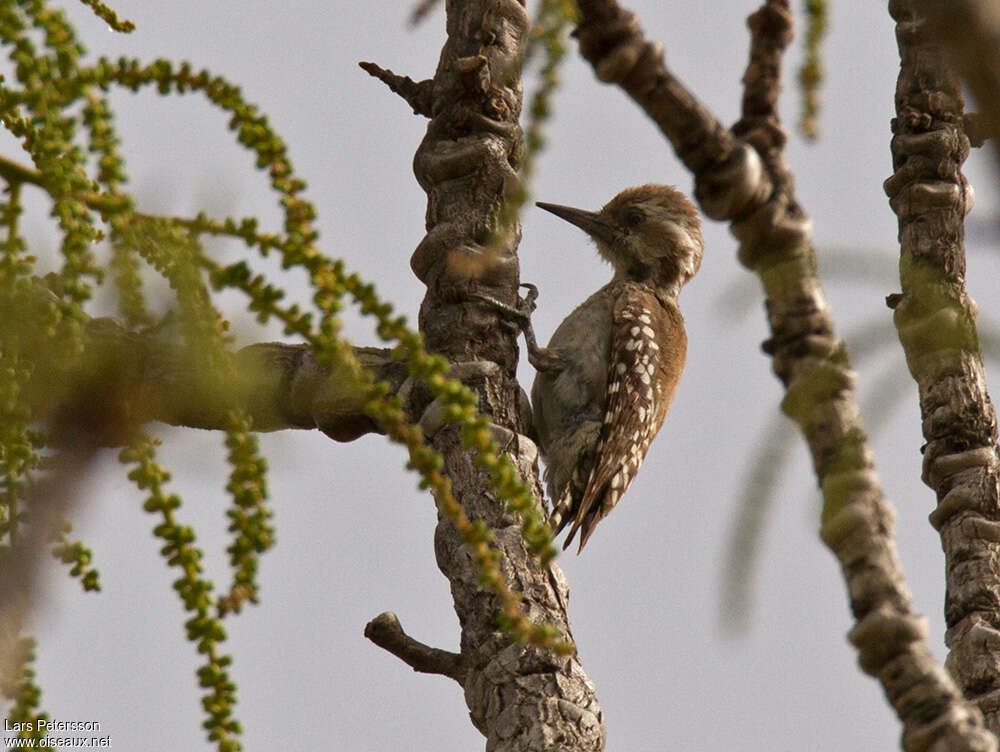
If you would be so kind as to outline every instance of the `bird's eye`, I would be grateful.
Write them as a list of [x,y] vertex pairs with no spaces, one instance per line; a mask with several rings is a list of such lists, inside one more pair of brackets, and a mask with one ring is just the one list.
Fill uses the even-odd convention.
[[643,221],[645,217],[643,211],[637,208],[631,208],[626,211],[623,219],[626,227],[635,227]]

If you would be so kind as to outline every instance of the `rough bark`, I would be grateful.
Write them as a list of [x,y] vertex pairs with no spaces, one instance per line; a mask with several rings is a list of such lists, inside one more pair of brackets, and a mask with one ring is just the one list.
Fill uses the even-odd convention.
[[1000,571],[1000,457],[997,446],[997,416],[987,391],[984,365],[976,331],[977,306],[965,291],[964,217],[972,208],[971,190],[960,169],[969,152],[969,142],[963,132],[963,105],[960,85],[943,48],[932,40],[929,20],[915,11],[922,3],[896,0],[888,6],[895,20],[901,64],[896,93],[896,117],[892,124],[893,175],[884,186],[899,220],[901,293],[888,298],[912,376],[918,384],[923,433],[923,480],[936,492],[938,504],[930,519],[941,535],[946,565],[946,643],[951,650],[946,665],[967,696],[979,706],[991,731],[1000,733]]
[[[516,333],[499,319],[497,308],[469,298],[476,289],[510,304],[515,299],[519,275],[516,251],[520,228],[497,226],[503,199],[515,189],[524,140],[518,122],[522,101],[520,66],[528,18],[522,3],[515,0],[448,0],[447,37],[431,87],[430,124],[414,159],[415,175],[428,196],[427,234],[412,255],[411,268],[428,289],[420,310],[420,326],[430,350],[446,355],[453,363],[489,362],[477,384],[480,411],[491,417],[499,443],[540,496],[534,443],[525,437],[530,420],[525,397],[514,377],[517,358]],[[478,586],[476,568],[451,524],[441,518],[435,533],[435,551],[440,569],[449,580],[462,632],[458,659],[385,634],[385,616],[369,625],[411,665],[426,668],[438,661],[463,685],[472,722],[487,738],[486,749],[501,751],[602,750],[605,737],[603,717],[592,686],[577,657],[560,657],[533,647],[516,644],[496,626],[497,601]],[[523,594],[522,604],[530,618],[552,624],[570,638],[566,609],[569,588],[558,566],[543,567],[526,551],[517,520],[489,490],[486,476],[463,446],[458,427],[444,424],[430,439],[446,460],[443,470],[470,519],[484,521],[493,531],[493,543],[501,552],[500,568],[512,587]],[[400,88],[403,78],[384,70],[380,78]],[[399,92],[426,111],[426,101]],[[432,422],[425,417],[422,423],[429,434]],[[456,660],[463,669],[454,676]]]
[[744,78],[743,115],[728,134],[665,67],[659,46],[647,41],[633,15],[610,0],[579,0],[583,20],[576,32],[583,54],[602,80],[620,85],[659,126],[696,179],[695,194],[708,216],[729,222],[740,243],[739,260],[760,276],[765,289],[771,338],[763,345],[787,391],[781,407],[799,424],[808,444],[824,499],[822,537],[841,563],[857,624],[849,634],[863,670],[880,680],[903,725],[904,749],[995,750],[997,742],[983,727],[979,710],[965,702],[952,681],[934,659],[927,645],[924,622],[914,611],[892,539],[893,512],[880,487],[856,402],[855,379],[843,342],[838,339],[816,272],[809,220],[797,202],[784,155],[785,136],[775,105],[780,87],[780,56],[791,35],[788,2],[769,0],[748,20],[752,35],[750,59]]
[[[976,131],[994,139],[995,145],[1000,144],[1000,5],[990,0],[916,0],[912,6],[930,22],[924,26],[924,33],[939,42],[949,54],[950,61],[966,82],[974,95],[981,112],[975,123]],[[995,154],[1000,155],[995,146]]]

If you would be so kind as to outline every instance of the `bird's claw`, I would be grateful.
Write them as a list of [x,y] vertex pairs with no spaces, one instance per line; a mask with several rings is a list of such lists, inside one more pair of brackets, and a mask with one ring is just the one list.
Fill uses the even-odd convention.
[[528,283],[520,283],[519,287],[525,287],[528,291],[523,299],[519,299],[520,307],[526,308],[528,310],[529,314],[535,310],[536,306],[535,302],[538,297],[538,289],[534,284]]
[[527,288],[527,293],[523,298],[519,297],[516,307],[504,303],[491,296],[475,291],[469,293],[470,297],[489,304],[515,322],[525,337],[529,363],[539,371],[557,371],[565,367],[563,360],[548,349],[538,347],[531,323],[531,315],[535,309],[538,295],[538,288],[530,283],[521,283],[520,287]]
[[523,298],[519,298],[516,306],[509,305],[489,295],[475,291],[469,292],[469,297],[489,304],[499,311],[515,321],[521,330],[530,325],[530,315],[535,311],[538,294],[538,290],[536,286],[530,283],[521,283],[520,286],[528,289],[527,295]]

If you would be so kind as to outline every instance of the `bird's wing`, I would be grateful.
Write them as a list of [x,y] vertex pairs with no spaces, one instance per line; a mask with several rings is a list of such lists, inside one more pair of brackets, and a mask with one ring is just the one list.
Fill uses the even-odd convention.
[[666,307],[650,292],[636,285],[619,298],[613,310],[612,356],[608,379],[607,400],[600,437],[596,449],[596,460],[577,511],[573,527],[563,546],[568,547],[578,529],[583,529],[580,545],[581,551],[598,523],[615,506],[634,478],[653,438],[661,427],[676,389],[685,358],[686,340],[682,319],[676,307]]

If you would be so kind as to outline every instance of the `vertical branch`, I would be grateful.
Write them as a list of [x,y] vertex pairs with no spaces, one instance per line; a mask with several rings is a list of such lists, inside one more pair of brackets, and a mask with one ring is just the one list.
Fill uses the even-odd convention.
[[892,146],[894,173],[884,186],[899,220],[901,293],[888,299],[910,371],[918,385],[924,439],[922,479],[936,492],[938,504],[930,519],[941,535],[946,561],[947,585],[945,600],[946,642],[951,650],[946,664],[968,698],[978,704],[994,734],[1000,732],[1000,578],[995,564],[1000,554],[1000,464],[997,445],[997,415],[987,392],[985,371],[976,328],[977,307],[965,289],[964,217],[972,207],[972,192],[960,169],[971,148],[963,130],[963,105],[960,85],[942,47],[929,39],[928,20],[915,12],[916,2],[896,0],[888,5],[895,21],[901,66],[897,84]]
[[696,196],[709,217],[728,220],[740,243],[739,260],[758,275],[764,284],[771,338],[763,345],[787,391],[781,408],[797,422],[809,446],[824,501],[821,536],[840,561],[857,623],[848,637],[857,648],[862,669],[879,680],[904,726],[904,749],[996,750],[996,740],[983,729],[979,711],[964,701],[954,683],[934,659],[927,644],[923,619],[914,612],[892,538],[893,510],[883,496],[855,397],[855,379],[844,344],[839,340],[817,276],[809,219],[795,200],[793,181],[783,153],[786,137],[776,110],[782,53],[789,40],[791,19],[787,0],[768,0],[748,19],[752,36],[742,116],[730,133],[721,133],[709,112],[667,72],[657,46],[647,42],[633,17],[613,0],[579,0],[583,19],[578,29],[582,51],[602,80],[616,82],[654,119],[696,178]]
[[[422,87],[433,99],[426,111],[433,116],[414,160],[415,175],[427,195],[427,233],[411,257],[411,268],[428,289],[420,309],[420,326],[428,348],[458,363],[478,360],[474,384],[481,412],[491,417],[496,438],[520,471],[539,490],[535,446],[523,436],[529,420],[525,397],[514,377],[518,350],[513,330],[501,326],[496,308],[468,298],[476,287],[493,297],[513,302],[519,280],[517,245],[521,228],[515,223],[505,227],[499,219],[503,203],[519,189],[517,173],[523,151],[523,137],[518,123],[522,102],[520,67],[529,18],[519,0],[471,0],[447,3],[447,37],[433,82]],[[449,580],[462,631],[460,657],[447,657],[448,673],[462,684],[472,721],[487,738],[487,749],[501,751],[551,749],[590,751],[604,749],[604,720],[592,686],[576,656],[558,656],[547,650],[515,643],[498,628],[499,601],[481,589],[476,568],[453,526],[441,517],[434,537],[438,565]],[[558,566],[543,566],[528,552],[516,518],[489,490],[487,475],[463,446],[460,429],[448,424],[434,431],[429,420],[423,422],[444,461],[444,471],[468,517],[492,530],[504,578],[522,594],[522,605],[530,619],[553,625],[570,638],[566,607],[569,588]],[[411,642],[399,651],[416,660]]]

